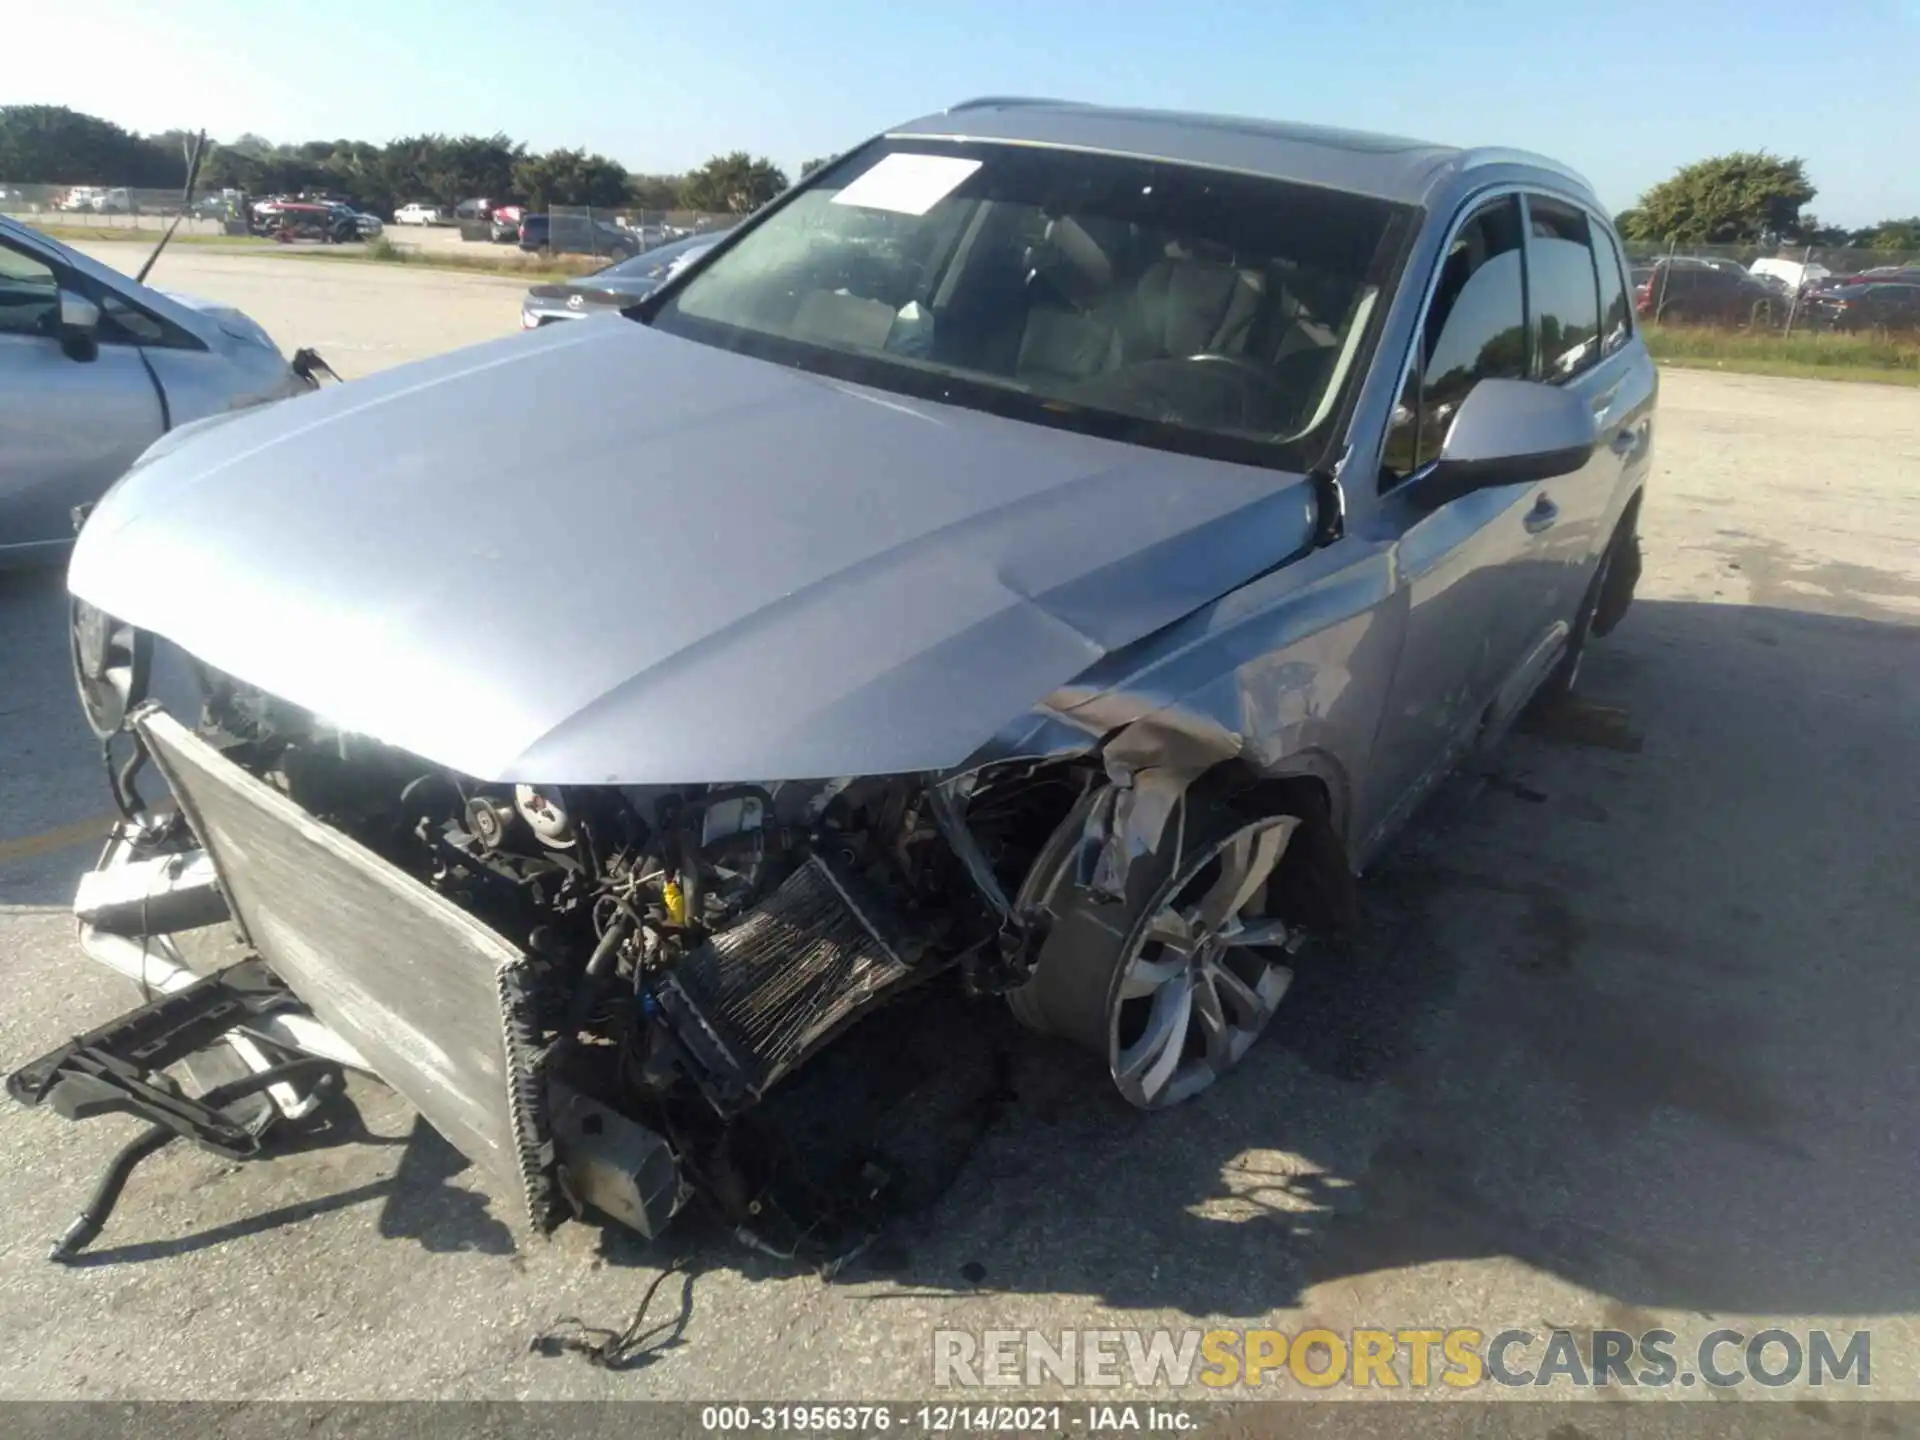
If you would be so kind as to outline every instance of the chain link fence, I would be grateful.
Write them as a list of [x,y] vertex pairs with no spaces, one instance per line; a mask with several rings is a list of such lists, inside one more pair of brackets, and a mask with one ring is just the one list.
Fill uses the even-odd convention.
[[1625,248],[1630,263],[1639,267],[1669,258],[1729,264],[1751,272],[1756,261],[1765,260],[1811,266],[1815,278],[1844,277],[1875,269],[1920,266],[1920,251],[1891,251],[1862,248],[1780,244],[1751,245],[1638,244],[1626,241]]
[[[49,230],[163,231],[182,211],[179,191],[105,185],[0,182],[0,213]],[[544,234],[530,237],[538,242],[530,248],[616,260],[689,235],[727,228],[741,217],[701,211],[555,206],[546,212]],[[270,197],[225,190],[196,197],[180,226],[180,234],[247,234],[250,218],[241,207],[263,204]],[[519,243],[525,207],[501,208],[454,216],[461,241]]]
[[591,207],[553,206],[548,211],[544,248],[552,252],[615,259],[638,254],[691,235],[727,228],[741,217],[700,211],[615,209]]
[[[0,212],[42,228],[92,230],[163,230],[182,212],[180,191],[125,186],[0,182]],[[181,233],[221,234],[231,222],[241,221],[235,196],[223,192],[197,198],[181,224]]]
[[[1640,315],[1664,323],[1714,324],[1791,334],[1797,329],[1817,328],[1830,317],[1828,308],[1811,303],[1811,297],[1845,282],[1873,281],[1920,286],[1920,252],[1812,245],[1738,245],[1638,244],[1627,241],[1625,249]],[[1905,306],[1889,309],[1886,329],[1920,328],[1920,320],[1907,320]]]

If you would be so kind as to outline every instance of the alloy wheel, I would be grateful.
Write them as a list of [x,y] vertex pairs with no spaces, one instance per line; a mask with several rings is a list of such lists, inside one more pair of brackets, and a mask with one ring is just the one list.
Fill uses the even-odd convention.
[[1116,1086],[1131,1103],[1149,1110],[1175,1104],[1199,1093],[1244,1056],[1271,1019],[1292,981],[1292,970],[1279,961],[1299,940],[1283,921],[1265,915],[1268,884],[1299,821],[1294,816],[1275,816],[1248,823],[1185,865],[1164,887],[1118,968],[1108,1006],[1108,1065]]

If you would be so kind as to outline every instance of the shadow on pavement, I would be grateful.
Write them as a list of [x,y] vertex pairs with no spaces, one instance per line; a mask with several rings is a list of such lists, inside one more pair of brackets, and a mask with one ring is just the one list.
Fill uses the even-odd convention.
[[0,571],[0,781],[6,806],[0,812],[0,905],[69,906],[78,873],[98,850],[106,827],[88,825],[112,809],[97,745],[81,718],[70,669],[64,567]]
[[[186,1235],[87,1250],[70,1263],[77,1269],[132,1264],[171,1258],[285,1227],[375,1200],[384,1201],[377,1228],[384,1238],[413,1240],[430,1253],[472,1251],[505,1256],[514,1250],[512,1231],[490,1213],[487,1197],[446,1183],[469,1168],[470,1162],[418,1117],[407,1136],[382,1136],[369,1128],[351,1094],[334,1095],[312,1118],[282,1132],[266,1159],[245,1164],[299,1163],[300,1158],[346,1146],[402,1149],[398,1166],[391,1176],[248,1215]],[[392,1108],[392,1096],[375,1086],[375,1101],[384,1109]],[[315,1167],[302,1165],[299,1181],[319,1174]],[[130,1187],[129,1200],[137,1205],[137,1192]],[[217,1176],[203,1183],[219,1184]]]
[[[921,1292],[1080,1293],[1118,1307],[1248,1316],[1301,1303],[1310,1287],[1447,1259],[1505,1255],[1633,1305],[1724,1311],[1875,1314],[1920,1306],[1920,1252],[1911,1243],[1910,1212],[1920,1140],[1920,1073],[1912,1043],[1920,1013],[1912,817],[1920,812],[1920,628],[1773,609],[1642,601],[1617,638],[1593,652],[1583,694],[1627,713],[1641,744],[1571,744],[1520,733],[1500,751],[1501,776],[1462,809],[1442,798],[1367,881],[1369,921],[1352,945],[1313,956],[1269,1037],[1233,1077],[1196,1104],[1154,1116],[1128,1110],[1089,1056],[1015,1034],[999,1008],[970,1007],[954,1015],[930,1062],[1005,1044],[1016,1095],[944,1199],[894,1227],[844,1275]],[[695,1222],[651,1248],[609,1234],[603,1254],[619,1262],[719,1264],[753,1276],[783,1270]]]

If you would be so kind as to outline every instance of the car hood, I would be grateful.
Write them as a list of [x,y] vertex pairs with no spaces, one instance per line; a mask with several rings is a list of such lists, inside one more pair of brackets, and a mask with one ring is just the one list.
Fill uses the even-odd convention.
[[570,299],[577,296],[588,304],[630,303],[649,294],[662,283],[662,276],[640,273],[627,275],[582,277],[573,281],[530,287],[527,298],[528,303],[537,306],[566,307]]
[[277,348],[269,335],[256,321],[235,307],[182,292],[166,291],[160,292],[175,303],[205,317],[220,328],[225,335],[242,342],[269,349]]
[[556,283],[537,285],[529,290],[525,305],[536,309],[567,308],[571,297],[578,294],[586,305],[622,305],[644,297],[717,246],[728,232],[723,230],[696,236],[685,236],[642,252],[638,259],[623,262],[618,273],[603,271]]
[[761,780],[940,769],[961,763],[998,730],[1097,661],[1278,564],[1310,542],[1311,490],[1300,476],[1171,454],[853,386],[621,322],[529,332],[245,414],[140,463],[98,505],[77,543],[69,575],[75,595],[325,719],[482,779],[582,783]]

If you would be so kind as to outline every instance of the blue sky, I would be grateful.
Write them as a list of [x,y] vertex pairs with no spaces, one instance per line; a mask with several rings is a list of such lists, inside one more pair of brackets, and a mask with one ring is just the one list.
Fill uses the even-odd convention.
[[1761,148],[1804,157],[1821,194],[1811,208],[1829,223],[1862,224],[1920,208],[1920,0],[1613,0],[1440,0],[1263,0],[1035,0],[791,0],[440,0],[91,0],[9,6],[6,101],[64,103],[142,130],[204,126],[217,138],[251,130],[277,140],[503,130],[540,148],[584,145],[644,171],[681,170],[720,150],[746,148],[787,165],[840,149],[894,122],[978,93],[1038,94],[1339,124],[1455,143],[1513,144],[1543,151],[1582,170],[1616,210],[1683,162],[1733,148]]

